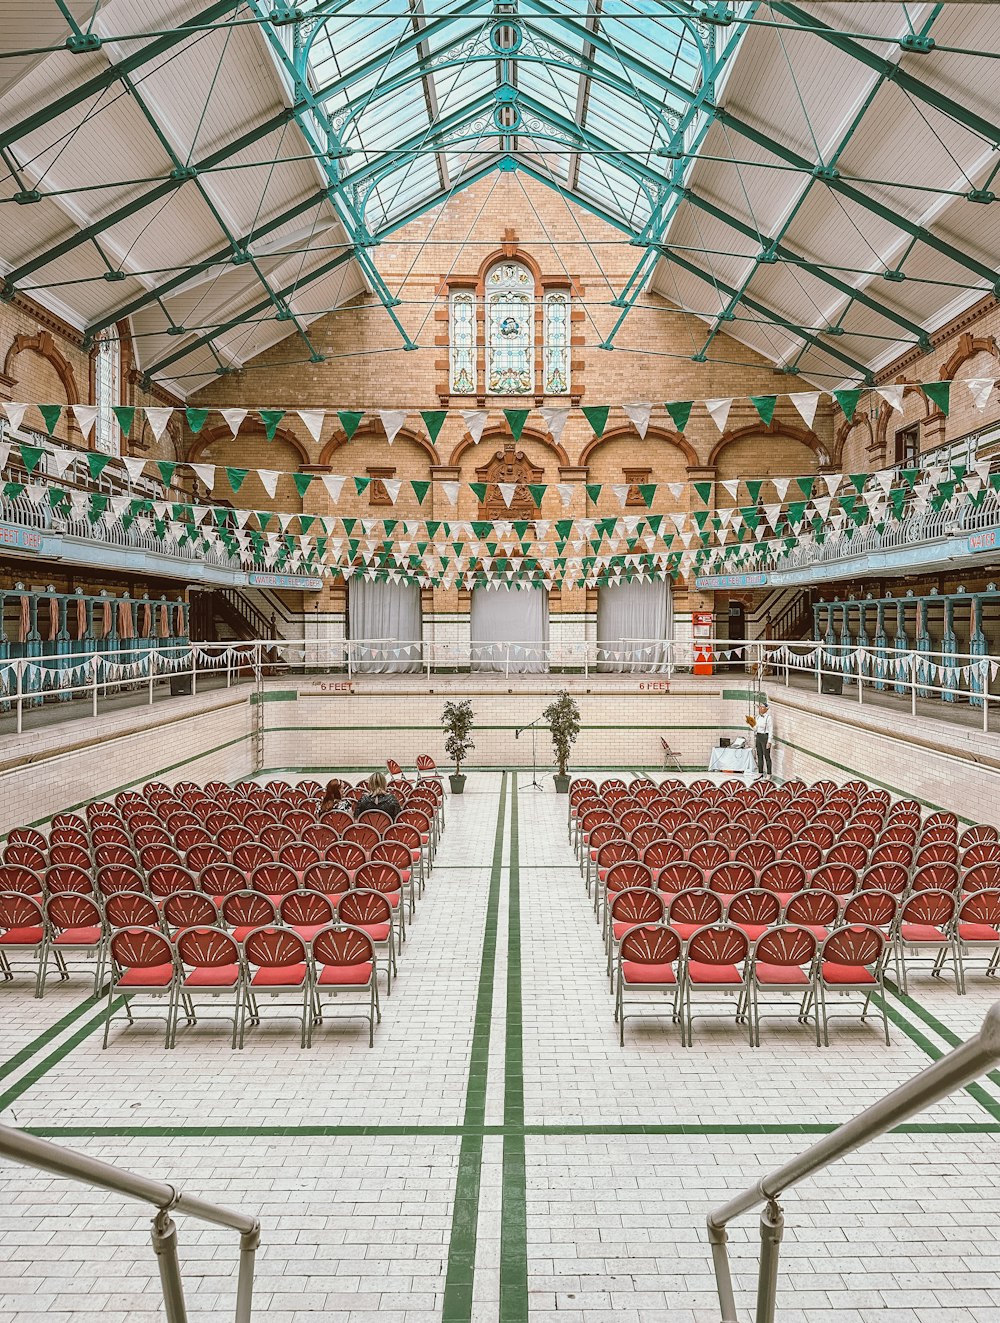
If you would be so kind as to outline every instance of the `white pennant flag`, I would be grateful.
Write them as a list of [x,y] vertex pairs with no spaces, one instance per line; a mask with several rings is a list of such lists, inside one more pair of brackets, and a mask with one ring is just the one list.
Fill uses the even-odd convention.
[[174,410],[169,407],[145,407],[145,415],[155,440],[159,442],[169,422]]
[[789,394],[789,398],[808,428],[812,429],[820,397],[820,392],[799,392]]
[[644,439],[649,425],[653,404],[646,402],[637,403],[626,403],[622,406],[624,411],[636,429],[640,437]]
[[146,463],[145,457],[128,457],[123,460],[124,465],[128,473],[130,482],[135,483],[141,476]]
[[875,481],[881,489],[884,494],[888,493],[892,485],[893,477],[892,471],[888,470],[884,470],[874,474]]
[[214,486],[215,480],[216,466],[212,464],[192,464],[189,466],[206,488],[211,491]]
[[570,412],[568,408],[545,407],[539,410],[554,442],[558,445]]
[[405,424],[408,413],[404,410],[380,410],[379,416],[386,434],[387,442],[391,446],[398,433]]
[[619,501],[621,508],[624,508],[630,489],[630,484],[613,484],[611,488]]
[[889,404],[893,410],[899,413],[903,413],[903,397],[906,383],[898,383],[890,386],[876,388],[877,394]]
[[16,431],[20,429],[24,415],[29,406],[25,403],[9,402],[5,402],[2,406],[11,424],[12,428]]
[[6,442],[0,442],[0,470],[6,467],[11,447],[10,443]]
[[729,495],[731,499],[735,502],[737,498],[740,479],[723,481],[720,485],[724,488]]
[[340,498],[342,488],[345,481],[345,476],[326,474],[328,475],[321,475],[321,480],[334,504],[338,502]]
[[771,481],[780,501],[784,502],[790,482],[790,478],[772,478]]
[[995,384],[995,379],[988,378],[973,378],[965,379],[965,383],[969,390],[976,408],[980,410],[985,408]]
[[672,482],[666,485],[675,499],[680,499],[681,496],[685,489],[686,484],[682,483],[676,483]]
[[84,437],[89,437],[96,423],[99,408],[95,405],[73,404],[71,409]]
[[563,509],[568,509],[572,501],[574,486],[568,483],[558,483],[557,488]]
[[720,432],[724,432],[733,400],[729,398],[718,398],[704,401],[706,408]]
[[227,407],[219,410],[219,411],[229,428],[233,437],[236,437],[244,420],[248,413],[248,409]]
[[832,498],[828,496],[826,497],[816,497],[813,501],[813,505],[816,511],[824,521],[829,517],[832,502]]
[[56,449],[47,456],[47,462],[51,467],[57,478],[62,479],[65,475],[67,470],[75,457],[74,452],[68,450]]
[[297,410],[296,413],[316,444],[319,444],[325,420],[325,410]]
[[452,507],[457,505],[460,484],[457,481],[439,481],[439,485]]
[[270,498],[274,499],[279,478],[281,475],[279,471],[262,469],[257,471],[257,475],[262,485]]
[[825,483],[828,492],[831,496],[835,496],[840,486],[844,476],[842,473],[835,473],[820,475]]
[[506,507],[509,509],[516,490],[517,483],[499,483],[497,486]]
[[401,485],[401,480],[385,478],[382,482],[391,502],[395,505]]
[[462,416],[469,434],[474,444],[478,444],[481,439],[488,416],[487,412],[483,410],[462,410]]

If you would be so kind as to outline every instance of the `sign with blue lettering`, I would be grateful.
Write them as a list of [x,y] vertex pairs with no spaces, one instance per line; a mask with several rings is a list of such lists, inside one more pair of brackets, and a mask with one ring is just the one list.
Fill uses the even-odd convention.
[[320,576],[304,576],[250,572],[248,576],[250,586],[259,587],[317,591],[321,589],[323,582]]
[[4,522],[0,522],[0,550],[31,552],[36,553],[42,550],[42,535],[38,530]]
[[695,585],[696,589],[746,589],[766,586],[769,581],[769,576],[765,573],[743,573],[739,574],[696,576]]

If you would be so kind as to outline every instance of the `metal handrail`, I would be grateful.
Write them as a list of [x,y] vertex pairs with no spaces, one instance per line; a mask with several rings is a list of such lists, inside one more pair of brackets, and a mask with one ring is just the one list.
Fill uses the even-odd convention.
[[739,1323],[728,1257],[726,1227],[730,1221],[764,1203],[760,1224],[761,1250],[755,1323],[772,1323],[775,1317],[779,1247],[784,1229],[784,1214],[778,1200],[784,1192],[902,1122],[974,1080],[1000,1060],[1000,1001],[989,1009],[977,1034],[855,1117],[708,1215],[707,1226],[723,1323]]
[[258,1218],[222,1207],[182,1192],[172,1185],[123,1170],[111,1164],[4,1125],[0,1125],[0,1157],[152,1205],[158,1210],[152,1220],[151,1239],[157,1257],[167,1323],[186,1323],[187,1315],[177,1249],[177,1228],[170,1214],[175,1211],[240,1232],[240,1259],[234,1323],[250,1323],[254,1277],[255,1252],[260,1242],[260,1224]]

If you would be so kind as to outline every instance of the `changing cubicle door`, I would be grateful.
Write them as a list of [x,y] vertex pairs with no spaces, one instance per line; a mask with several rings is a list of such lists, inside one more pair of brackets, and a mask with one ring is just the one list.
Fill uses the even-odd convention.
[[597,668],[603,671],[659,673],[666,672],[673,629],[673,619],[671,586],[666,579],[605,586],[598,591],[598,618]]
[[421,668],[421,639],[422,621],[420,591],[419,586],[352,578],[348,586],[348,631],[354,668],[360,673],[418,672]]
[[547,592],[540,588],[518,588],[511,586],[475,588],[472,595],[470,628],[472,669],[505,673],[540,673],[548,670],[549,617]]

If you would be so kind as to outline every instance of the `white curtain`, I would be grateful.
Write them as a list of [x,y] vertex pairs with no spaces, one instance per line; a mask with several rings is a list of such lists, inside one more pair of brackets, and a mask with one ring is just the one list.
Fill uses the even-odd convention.
[[599,590],[598,613],[598,669],[605,671],[666,671],[669,651],[665,643],[673,637],[673,611],[671,585],[666,579],[606,586]]
[[548,595],[544,588],[479,587],[473,590],[471,612],[471,663],[473,669],[515,673],[538,673],[547,671],[549,628]]
[[348,607],[349,637],[352,641],[352,654],[358,671],[364,673],[420,671],[421,607],[419,586],[352,578],[348,586]]

